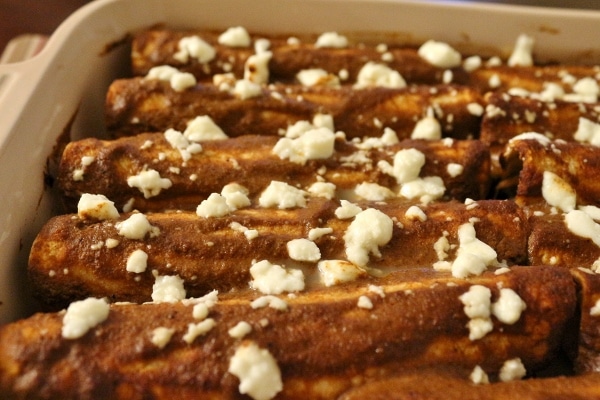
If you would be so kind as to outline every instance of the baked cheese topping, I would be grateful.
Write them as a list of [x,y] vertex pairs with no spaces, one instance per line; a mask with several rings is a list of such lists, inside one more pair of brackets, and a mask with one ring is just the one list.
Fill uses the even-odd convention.
[[78,208],[78,216],[82,219],[108,220],[117,219],[119,218],[119,213],[114,204],[114,202],[110,201],[107,197],[103,195],[84,193],[80,198],[77,208]]
[[346,254],[349,261],[360,267],[366,266],[369,260],[370,253],[379,258],[381,255],[379,247],[385,245],[391,240],[393,231],[393,222],[390,217],[378,210],[370,208],[358,213],[354,218],[344,235]]
[[82,337],[91,329],[105,321],[108,317],[109,313],[109,305],[104,299],[88,298],[87,299],[71,303],[63,316],[62,337],[66,339],[77,339]]
[[218,38],[218,42],[219,44],[231,47],[249,47],[251,44],[251,38],[248,32],[244,27],[240,26],[231,27],[222,33]]
[[260,348],[255,342],[247,341],[238,346],[234,354],[229,363],[228,372],[236,376],[240,380],[239,387],[240,394],[247,394],[255,400],[269,400],[276,396],[283,388],[281,373],[275,359],[268,350]]
[[318,263],[317,267],[320,274],[321,282],[327,287],[332,286],[346,282],[350,282],[355,280],[362,276],[366,276],[367,272],[363,269],[352,263],[344,260],[323,260]]
[[305,284],[304,279],[304,275],[301,270],[293,269],[286,269],[282,266],[273,264],[266,260],[263,260],[252,265],[250,269],[250,273],[253,279],[250,283],[251,287],[265,294],[280,294],[284,292],[294,292],[304,290]]
[[215,48],[198,36],[195,35],[182,38],[178,44],[178,51],[173,57],[178,61],[186,64],[191,57],[201,63],[207,63],[211,61],[215,58],[216,54]]
[[182,300],[186,298],[186,292],[184,286],[184,281],[178,276],[168,276],[170,275],[162,276],[155,273],[155,283],[153,284],[152,301],[158,303],[165,302],[170,303],[174,303]]

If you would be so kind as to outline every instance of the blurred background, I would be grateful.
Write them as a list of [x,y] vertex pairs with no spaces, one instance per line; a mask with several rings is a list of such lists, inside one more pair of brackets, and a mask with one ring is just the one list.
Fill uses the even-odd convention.
[[[46,35],[50,35],[62,21],[79,8],[92,0],[0,0],[0,54],[11,39],[23,34],[32,33]],[[476,0],[480,2],[558,7],[564,7],[600,10],[600,0]]]
[[91,0],[0,0],[0,53],[5,47],[9,40],[22,34],[31,33],[35,33],[47,35],[51,34],[61,22],[77,9]]

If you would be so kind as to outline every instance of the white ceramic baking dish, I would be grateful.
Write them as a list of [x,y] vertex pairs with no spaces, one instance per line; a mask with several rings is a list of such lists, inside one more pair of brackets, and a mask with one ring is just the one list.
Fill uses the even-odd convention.
[[431,38],[445,41],[465,50],[490,51],[508,51],[519,34],[526,33],[536,38],[536,54],[544,59],[571,62],[600,63],[600,12],[496,5],[461,2],[430,2],[403,0],[205,0],[97,0],[77,11],[60,26],[41,53],[28,61],[0,66],[0,254],[0,324],[28,315],[35,307],[26,286],[25,271],[30,244],[41,226],[53,212],[55,200],[44,181],[48,159],[59,137],[66,132],[75,137],[102,135],[104,93],[112,79],[127,74],[128,49],[124,42],[128,33],[158,23],[164,23],[174,27],[198,27],[222,29],[240,24],[250,30],[268,32],[320,32],[333,30],[343,32],[393,32],[404,40],[418,42]]

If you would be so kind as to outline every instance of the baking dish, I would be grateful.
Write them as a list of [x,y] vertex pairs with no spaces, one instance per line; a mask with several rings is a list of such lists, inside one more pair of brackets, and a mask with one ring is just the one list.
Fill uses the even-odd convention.
[[536,55],[544,61],[600,63],[600,47],[595,47],[595,38],[600,37],[600,12],[456,2],[429,2],[401,0],[224,0],[217,2],[206,0],[97,0],[77,11],[58,28],[40,54],[28,61],[0,66],[0,202],[4,209],[0,216],[0,324],[29,315],[35,308],[26,284],[25,271],[30,244],[43,223],[54,213],[56,203],[46,173],[51,166],[50,157],[60,137],[68,135],[74,138],[103,134],[103,104],[106,88],[114,78],[127,75],[128,65],[127,33],[155,24],[163,23],[175,28],[198,27],[221,29],[236,25],[243,25],[249,30],[267,32],[379,32],[404,41],[417,43],[432,38],[445,41],[462,50],[496,54],[509,52],[517,36],[523,32],[536,38]]

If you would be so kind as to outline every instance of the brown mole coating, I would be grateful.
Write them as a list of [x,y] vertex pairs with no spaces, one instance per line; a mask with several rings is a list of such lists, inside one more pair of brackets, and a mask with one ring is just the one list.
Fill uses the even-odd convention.
[[[120,209],[133,198],[133,208],[140,210],[194,209],[212,193],[220,193],[224,186],[230,183],[238,183],[248,189],[250,199],[256,200],[262,191],[273,181],[282,181],[305,190],[321,179],[336,185],[337,196],[352,192],[357,185],[367,181],[398,191],[396,179],[381,170],[377,165],[383,160],[392,166],[395,153],[402,149],[415,148],[425,155],[426,161],[421,170],[421,176],[441,176],[446,188],[446,198],[463,200],[467,198],[479,199],[485,197],[489,189],[489,152],[479,141],[453,141],[449,143],[441,141],[406,140],[394,145],[364,150],[349,142],[336,140],[333,155],[326,159],[308,160],[304,165],[281,158],[273,152],[277,137],[245,136],[226,140],[201,142],[202,150],[183,163],[180,153],[167,142],[163,134],[155,133],[107,141],[90,138],[70,143],[63,153],[57,176],[57,184],[63,194],[69,211],[73,211],[82,193],[104,194]],[[168,178],[173,186],[147,199],[139,189],[128,185],[127,178],[147,169],[155,169],[162,178]],[[74,173],[81,168],[82,157],[92,157],[94,161],[83,168],[83,179],[74,180]],[[447,168],[450,163],[460,164],[463,169],[461,175],[450,175]],[[143,146],[148,142],[152,144],[147,147]]]
[[107,129],[112,136],[117,137],[152,131],[162,131],[171,128],[183,131],[189,121],[198,116],[209,116],[230,137],[245,135],[276,135],[298,121],[311,120],[318,114],[332,115],[335,129],[343,131],[348,138],[378,137],[382,135],[384,126],[393,129],[401,140],[409,138],[418,119],[426,116],[430,108],[435,109],[444,137],[463,139],[478,137],[481,117],[469,112],[467,104],[484,104],[481,95],[474,89],[459,85],[413,86],[402,88],[373,87],[357,90],[349,86],[339,88],[323,87],[304,87],[296,85],[277,85],[264,87],[260,96],[242,99],[209,83],[201,83],[180,92],[173,90],[168,82],[138,77],[114,80],[106,93],[105,110]]
[[[237,379],[227,373],[229,360],[242,341],[251,341],[268,350],[277,361],[284,383],[284,390],[278,398],[294,399],[311,392],[318,399],[319,387],[330,380],[337,383],[338,394],[370,374],[377,376],[409,369],[446,365],[451,367],[471,369],[477,364],[488,371],[497,371],[505,361],[518,355],[528,370],[532,371],[550,360],[558,350],[565,325],[575,311],[575,288],[571,275],[565,270],[548,267],[515,267],[508,273],[499,275],[489,272],[469,280],[457,279],[430,269],[397,271],[384,277],[298,293],[293,297],[283,297],[289,308],[283,311],[270,308],[252,309],[249,302],[258,296],[250,291],[223,294],[216,305],[209,310],[209,317],[216,321],[215,327],[189,344],[182,340],[190,323],[195,323],[191,305],[162,303],[112,305],[108,318],[80,339],[68,340],[61,337],[62,313],[39,314],[0,329],[0,346],[7,351],[0,362],[2,391],[16,396],[37,393],[39,397],[118,398],[120,390],[139,398],[161,392],[171,387],[201,395],[237,398]],[[496,301],[500,287],[513,289],[528,306],[514,325],[507,325],[493,319],[494,329],[480,340],[468,340],[467,319],[459,296],[477,284],[489,287],[492,293],[492,301]],[[164,348],[160,349],[150,341],[153,329],[159,327],[174,328],[174,334]],[[241,340],[230,337],[226,331],[240,321],[247,321],[253,330]],[[358,307],[357,302],[360,295],[368,296],[373,304],[372,310]],[[384,296],[367,291],[368,283],[381,286]]]
[[[108,298],[112,301],[150,302],[156,272],[160,275],[177,275],[184,280],[189,296],[199,296],[211,290],[228,291],[247,287],[251,279],[249,270],[254,261],[266,260],[292,268],[303,267],[309,285],[319,285],[316,263],[300,263],[289,260],[287,244],[290,240],[306,238],[312,228],[331,228],[333,232],[314,240],[321,252],[321,260],[346,260],[345,233],[352,221],[339,219],[334,215],[338,202],[315,198],[309,201],[306,208],[287,210],[247,208],[219,218],[202,218],[191,212],[149,213],[146,219],[161,232],[141,239],[128,239],[119,235],[115,225],[118,221],[84,221],[74,215],[58,216],[49,221],[37,236],[30,253],[28,274],[38,297],[51,307],[64,307],[71,301],[91,296]],[[477,203],[475,207],[456,202],[432,203],[421,208],[427,216],[426,222],[406,217],[406,210],[415,203],[408,202],[372,203],[360,204],[364,208],[371,207],[379,209],[396,222],[390,242],[381,248],[381,257],[372,256],[366,267],[380,269],[385,273],[400,269],[429,268],[440,259],[433,245],[445,235],[450,245],[459,245],[457,231],[459,226],[474,219],[478,239],[496,249],[498,260],[513,264],[526,264],[528,223],[514,202],[486,200]],[[141,273],[126,272],[127,257],[136,249],[144,250],[148,256],[146,272]],[[252,240],[230,226],[234,222],[259,233]],[[104,244],[110,239],[117,240],[118,246],[109,248]],[[453,259],[455,250],[448,249],[448,259]],[[119,220],[125,220],[130,215],[124,214]]]

